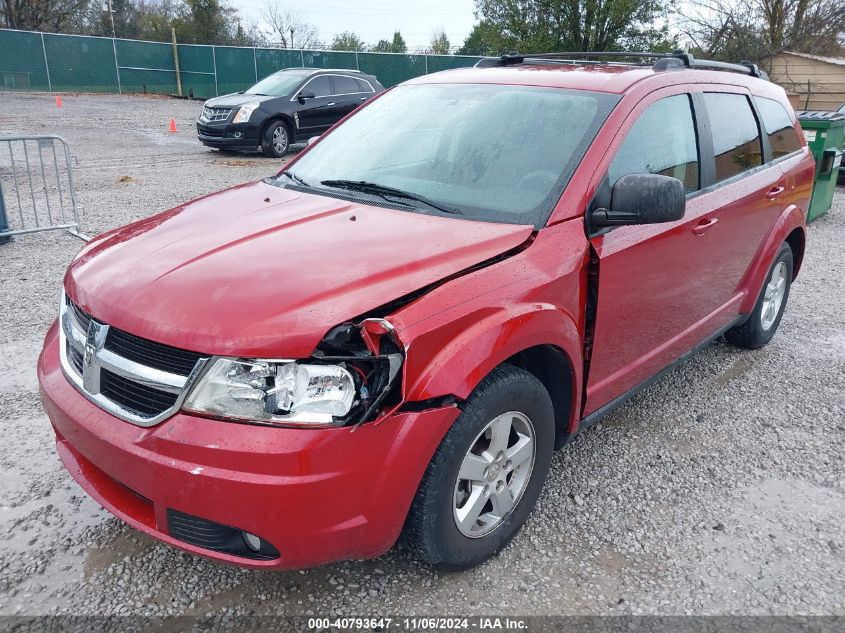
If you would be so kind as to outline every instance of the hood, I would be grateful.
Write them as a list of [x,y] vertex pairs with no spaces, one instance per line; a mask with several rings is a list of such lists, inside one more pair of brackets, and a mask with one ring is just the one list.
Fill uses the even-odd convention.
[[264,95],[255,95],[239,93],[233,93],[207,100],[204,105],[210,107],[222,107],[233,108],[252,102],[262,102],[279,98],[279,97]]
[[234,187],[107,233],[88,244],[71,264],[64,283],[70,298],[99,320],[144,338],[202,353],[247,356],[306,358],[331,327],[513,248],[527,240],[534,227],[477,222],[388,209],[293,191],[258,182]]

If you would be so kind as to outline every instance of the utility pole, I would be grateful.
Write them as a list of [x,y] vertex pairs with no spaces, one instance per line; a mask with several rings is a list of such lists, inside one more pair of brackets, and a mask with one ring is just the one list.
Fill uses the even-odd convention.
[[178,96],[183,96],[180,68],[178,50],[175,28],[171,27],[171,35],[173,55]]
[[107,0],[107,9],[109,14],[110,22],[112,33],[112,38],[116,38],[115,26],[114,21],[114,14],[112,6],[112,0]]

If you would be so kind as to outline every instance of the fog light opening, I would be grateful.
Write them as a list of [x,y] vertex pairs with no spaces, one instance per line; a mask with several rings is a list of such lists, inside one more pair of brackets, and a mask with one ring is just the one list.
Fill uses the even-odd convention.
[[260,538],[252,534],[242,530],[242,536],[244,541],[246,545],[251,551],[255,552],[259,552],[261,548],[262,543]]
[[239,139],[242,137],[242,132],[238,131],[237,131],[233,133],[234,138]]

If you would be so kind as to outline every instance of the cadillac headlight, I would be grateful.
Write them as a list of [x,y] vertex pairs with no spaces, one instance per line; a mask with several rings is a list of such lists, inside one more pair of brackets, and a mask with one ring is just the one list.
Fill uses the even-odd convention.
[[260,102],[257,101],[248,103],[240,107],[233,119],[233,123],[243,123],[248,122],[253,112],[260,106]]
[[191,391],[183,404],[183,409],[190,412],[243,421],[296,426],[330,426],[336,424],[338,418],[344,418],[360,400],[362,395],[350,370],[341,364],[314,364],[279,361],[217,358]]

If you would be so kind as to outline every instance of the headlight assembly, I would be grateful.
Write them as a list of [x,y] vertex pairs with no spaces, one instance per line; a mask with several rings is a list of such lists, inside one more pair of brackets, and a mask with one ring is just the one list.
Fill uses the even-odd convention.
[[271,425],[305,427],[340,426],[365,421],[387,394],[401,366],[402,358],[400,354],[363,358],[322,358],[303,361],[216,358],[191,390],[182,406],[185,411],[225,419]]
[[256,101],[245,104],[240,107],[233,119],[233,123],[243,123],[248,122],[253,112],[260,106],[260,102]]

